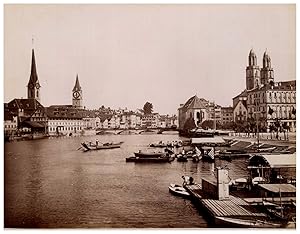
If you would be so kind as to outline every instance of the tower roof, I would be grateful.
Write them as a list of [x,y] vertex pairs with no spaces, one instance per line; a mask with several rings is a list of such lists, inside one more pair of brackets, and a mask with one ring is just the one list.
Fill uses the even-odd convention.
[[77,73],[75,85],[73,89],[73,91],[77,91],[82,89],[81,88],[79,82],[78,75]]
[[31,68],[31,72],[30,76],[29,83],[36,83],[38,82],[38,78],[35,59],[34,49],[32,49],[32,57]]
[[253,49],[251,49],[249,53],[249,57],[252,56],[256,56],[256,55]]

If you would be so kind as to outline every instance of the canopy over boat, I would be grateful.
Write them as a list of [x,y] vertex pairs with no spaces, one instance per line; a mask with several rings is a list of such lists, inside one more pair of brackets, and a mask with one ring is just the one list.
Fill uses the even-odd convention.
[[266,155],[263,154],[259,155],[253,155],[251,158],[250,156],[248,168],[262,167],[273,168],[296,168],[296,154],[282,154]]

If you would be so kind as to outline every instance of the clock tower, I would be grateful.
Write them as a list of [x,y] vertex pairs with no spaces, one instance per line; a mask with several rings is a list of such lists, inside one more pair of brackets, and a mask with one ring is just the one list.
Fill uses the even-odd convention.
[[72,91],[72,105],[73,107],[78,109],[82,109],[83,105],[82,107],[82,99],[83,101],[82,94],[82,90],[79,83],[78,76],[77,74],[76,79],[75,85]]
[[31,71],[30,78],[27,87],[27,95],[28,99],[35,99],[40,102],[40,87],[41,87],[39,83],[36,66],[35,59],[34,49],[32,49],[32,54]]

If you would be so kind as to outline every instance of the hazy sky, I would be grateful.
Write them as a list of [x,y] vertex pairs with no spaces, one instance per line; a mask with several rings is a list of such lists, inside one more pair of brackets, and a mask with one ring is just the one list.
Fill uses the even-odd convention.
[[4,10],[4,101],[8,102],[14,98],[27,98],[27,85],[30,74],[31,52],[33,35],[38,75],[41,86],[41,103],[45,106],[56,104],[72,104],[72,94],[77,72],[83,89],[84,105],[88,108],[97,108],[103,105],[113,108],[124,107],[134,110],[142,107],[146,101],[153,102],[154,110],[162,114],[175,114],[179,105],[195,94],[224,106],[232,105],[232,98],[245,88],[245,70],[247,65],[249,52],[252,47],[256,53],[259,66],[262,66],[262,57],[266,48],[271,58],[275,76],[275,81],[296,79],[295,20],[295,5],[5,5]]

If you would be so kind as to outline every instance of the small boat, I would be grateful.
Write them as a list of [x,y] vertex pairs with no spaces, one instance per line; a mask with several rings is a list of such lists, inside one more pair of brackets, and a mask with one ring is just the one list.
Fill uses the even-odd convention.
[[262,203],[266,210],[269,215],[279,220],[283,221],[288,222],[288,217],[284,216],[284,207],[281,206],[271,202],[263,201]]
[[262,183],[265,183],[265,179],[262,177],[254,177],[252,180],[252,184],[255,185]]
[[202,158],[201,152],[196,146],[195,148],[195,152],[196,152],[192,157],[193,162],[199,162]]
[[186,198],[190,197],[190,194],[187,192],[188,191],[181,186],[176,184],[170,184],[169,188],[169,192],[177,196],[185,197]]
[[178,155],[177,156],[177,161],[180,162],[187,162],[188,160],[187,156],[185,155],[180,154]]
[[84,142],[82,143],[81,144],[85,151],[96,150],[109,149],[120,148],[122,143],[124,142],[114,143],[106,143],[97,145],[95,144],[88,144]]
[[126,158],[126,162],[144,163],[164,163],[173,161],[175,159],[172,157],[147,157],[143,158],[142,156],[142,158],[134,156]]
[[163,148],[165,147],[169,147],[173,148],[174,147],[178,148],[182,146],[182,142],[180,141],[164,142],[160,141],[157,143],[152,143],[148,146],[153,147],[159,147]]
[[215,218],[215,223],[216,225],[233,227],[246,228],[273,228],[280,227],[283,225],[279,223],[278,223],[263,221],[265,220],[249,219],[234,218],[228,217],[222,217],[218,216],[216,217]]

